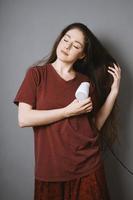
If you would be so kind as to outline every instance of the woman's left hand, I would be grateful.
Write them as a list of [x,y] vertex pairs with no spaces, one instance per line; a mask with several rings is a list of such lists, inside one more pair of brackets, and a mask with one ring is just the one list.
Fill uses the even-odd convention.
[[118,94],[120,85],[121,75],[121,69],[119,65],[116,65],[114,62],[114,67],[110,67],[109,65],[108,70],[108,72],[113,76],[114,80],[111,86],[111,92],[115,92],[113,93]]

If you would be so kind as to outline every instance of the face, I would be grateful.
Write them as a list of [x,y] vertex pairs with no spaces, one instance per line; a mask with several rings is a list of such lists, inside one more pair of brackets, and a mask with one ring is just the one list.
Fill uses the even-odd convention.
[[72,29],[67,32],[66,33],[62,38],[59,43],[56,50],[57,58],[65,62],[72,63],[74,63],[76,60],[81,59],[85,56],[83,49],[84,51],[84,36],[82,32],[80,30],[76,29]]

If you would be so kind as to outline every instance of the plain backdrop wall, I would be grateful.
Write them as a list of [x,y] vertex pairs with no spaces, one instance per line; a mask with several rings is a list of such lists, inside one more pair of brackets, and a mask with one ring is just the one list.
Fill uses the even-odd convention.
[[[32,200],[34,188],[34,156],[33,133],[31,128],[19,128],[17,120],[17,107],[12,103],[18,89],[24,77],[27,68],[33,63],[46,55],[50,52],[52,45],[58,34],[67,24],[74,22],[82,22],[86,24],[100,40],[121,65],[122,69],[122,78],[119,99],[120,107],[119,112],[120,132],[119,130],[120,140],[120,145],[115,144],[113,148],[115,152],[124,163],[133,171],[133,158],[132,154],[133,150],[133,116],[132,112],[133,108],[132,104],[133,96],[132,92],[133,82],[133,44],[132,40],[133,34],[133,0],[74,0],[68,1],[58,0],[54,1],[48,0],[1,0],[0,3],[0,200]],[[105,167],[110,194],[113,200],[133,200],[133,177],[117,162],[109,151],[105,155]]]

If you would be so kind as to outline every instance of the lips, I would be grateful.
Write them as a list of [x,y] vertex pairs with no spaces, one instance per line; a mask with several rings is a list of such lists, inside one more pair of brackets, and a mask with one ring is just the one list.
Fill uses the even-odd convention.
[[61,52],[67,56],[68,56],[68,53],[64,52],[66,51],[61,50]]

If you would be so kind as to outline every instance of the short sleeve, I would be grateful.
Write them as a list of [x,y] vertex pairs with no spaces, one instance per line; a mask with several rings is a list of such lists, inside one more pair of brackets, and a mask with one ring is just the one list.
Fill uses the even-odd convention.
[[15,98],[14,97],[13,103],[17,105],[17,107],[19,102],[23,102],[29,104],[34,108],[36,107],[36,95],[38,79],[36,67],[30,67],[27,71],[21,85],[20,84],[20,88],[19,88]]

